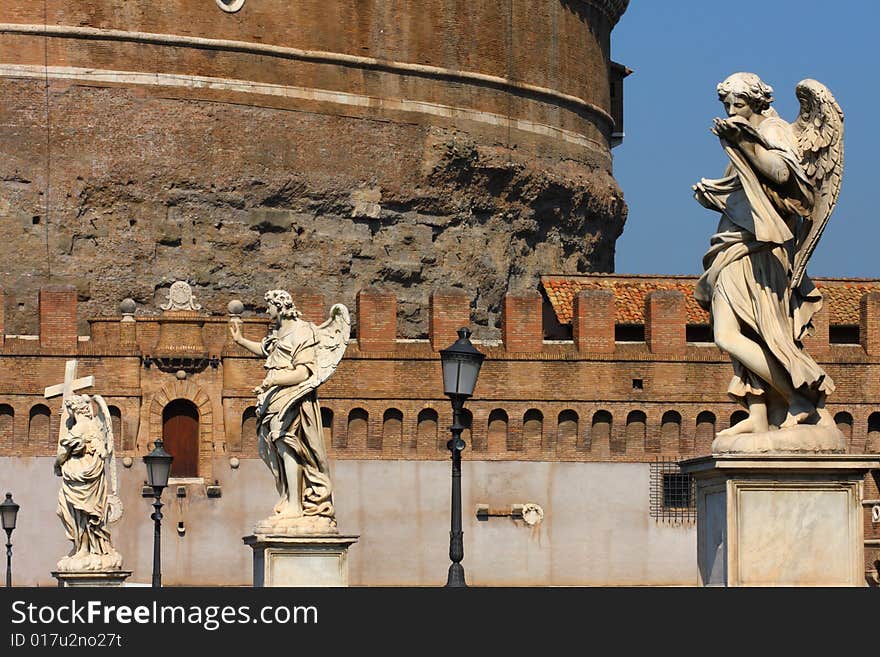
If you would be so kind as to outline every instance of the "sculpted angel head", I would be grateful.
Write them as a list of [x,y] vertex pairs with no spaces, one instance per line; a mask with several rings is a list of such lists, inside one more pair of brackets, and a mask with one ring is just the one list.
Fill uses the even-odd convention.
[[717,91],[720,101],[724,104],[729,116],[738,115],[748,119],[750,114],[766,114],[774,100],[772,87],[764,82],[755,73],[738,72],[733,74],[717,85]]
[[301,314],[296,307],[290,294],[284,290],[277,289],[266,292],[263,299],[268,302],[270,315],[272,315],[273,308],[280,319],[294,319],[299,318]]
[[83,415],[89,418],[93,417],[91,402],[89,395],[73,395],[66,399],[64,403],[68,411],[69,415],[74,416]]

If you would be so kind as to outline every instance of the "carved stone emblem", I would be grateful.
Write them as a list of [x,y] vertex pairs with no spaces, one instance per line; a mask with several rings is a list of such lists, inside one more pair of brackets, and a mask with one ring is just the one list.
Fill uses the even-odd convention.
[[170,286],[167,303],[160,306],[163,310],[199,310],[202,306],[194,301],[191,285],[183,281],[177,281]]

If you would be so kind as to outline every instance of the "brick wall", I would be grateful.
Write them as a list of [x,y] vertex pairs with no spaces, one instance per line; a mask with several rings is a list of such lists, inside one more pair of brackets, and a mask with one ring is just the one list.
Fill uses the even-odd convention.
[[649,349],[652,353],[668,355],[683,355],[685,351],[686,339],[686,326],[685,297],[681,292],[670,290],[660,290],[649,293],[645,299],[645,339]]
[[584,290],[577,294],[574,301],[574,315],[572,323],[573,339],[579,351],[598,353],[613,353],[615,346],[615,296],[610,290]]
[[[681,294],[650,294],[646,301],[646,342],[613,343],[615,297],[607,291],[587,291],[578,297],[574,341],[543,341],[541,335],[541,296],[536,292],[509,293],[504,301],[503,343],[474,343],[486,356],[474,398],[466,405],[473,419],[465,458],[487,460],[649,461],[658,454],[680,458],[707,452],[713,433],[729,426],[736,407],[725,395],[731,372],[729,359],[713,345],[684,343]],[[45,404],[57,425],[57,400],[43,400],[43,388],[61,382],[66,358],[79,358],[79,376],[96,375],[95,392],[117,400],[125,423],[134,422],[120,451],[134,453],[150,442],[148,418],[159,395],[172,396],[176,385],[210,409],[214,452],[256,457],[256,437],[240,433],[255,402],[251,388],[264,377],[263,360],[229,343],[226,315],[204,313],[196,322],[192,316],[138,316],[132,321],[109,317],[92,320],[95,335],[88,341],[76,340],[77,293],[70,287],[45,287],[40,294],[40,324],[47,332],[36,340],[6,337],[0,361],[0,402],[15,439],[0,441],[7,453],[51,454],[53,442],[28,440],[41,419],[34,409]],[[397,304],[392,294],[370,288],[357,295],[357,340],[351,343],[337,372],[319,390],[330,451],[335,458],[374,459],[446,459],[445,438],[452,411],[442,392],[438,349],[453,342],[456,328],[469,323],[469,298],[459,291],[433,290],[428,301],[431,327],[430,340],[398,340],[395,333]],[[852,452],[880,450],[880,356],[872,348],[878,295],[867,295],[861,304],[865,346],[829,344],[815,354],[837,385],[827,407],[845,427]],[[141,362],[157,344],[160,324],[173,331],[177,320],[187,333],[200,326],[199,352],[221,355],[219,366],[188,374],[183,388],[174,374]],[[243,319],[243,330],[249,339],[260,340],[269,326],[265,317]],[[298,296],[299,304],[318,320],[324,313],[322,299]],[[136,334],[137,344],[122,344],[122,334]]]
[[805,348],[814,358],[823,357],[827,356],[830,351],[830,337],[829,332],[830,328],[828,307],[826,302],[820,310],[814,314],[812,320],[813,328],[810,334],[805,336],[802,341]]
[[75,286],[63,285],[50,285],[41,287],[39,294],[39,324],[40,346],[46,349],[52,349],[72,353],[76,352],[78,336],[77,323],[77,292]]
[[869,356],[875,356],[880,354],[880,293],[875,292],[871,292],[862,297],[860,305],[860,321],[859,326],[860,336],[860,340],[862,347]]
[[501,325],[502,339],[507,349],[512,352],[535,353],[542,351],[543,339],[542,308],[542,299],[539,292],[532,290],[509,292],[505,295],[503,303]]
[[396,343],[397,325],[397,300],[393,293],[388,292],[378,289],[366,289],[359,291],[356,298],[357,310],[357,339],[360,350],[367,352],[389,352],[394,351]]
[[300,289],[290,289],[290,293],[297,308],[305,320],[320,325],[327,319],[327,310],[325,310],[325,296],[321,293],[312,290]]
[[461,327],[470,327],[470,299],[465,291],[455,288],[447,288],[445,289],[435,290],[431,293],[429,305],[429,338],[431,345],[434,350],[444,349],[457,340],[457,332]]

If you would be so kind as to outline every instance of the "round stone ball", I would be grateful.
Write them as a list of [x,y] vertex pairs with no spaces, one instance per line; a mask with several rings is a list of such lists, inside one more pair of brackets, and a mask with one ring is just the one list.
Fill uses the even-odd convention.
[[236,299],[229,302],[227,307],[229,314],[234,315],[240,315],[244,311],[244,307],[243,303],[239,300]]
[[120,304],[119,308],[122,314],[133,314],[136,309],[136,303],[133,299],[129,298],[125,298]]

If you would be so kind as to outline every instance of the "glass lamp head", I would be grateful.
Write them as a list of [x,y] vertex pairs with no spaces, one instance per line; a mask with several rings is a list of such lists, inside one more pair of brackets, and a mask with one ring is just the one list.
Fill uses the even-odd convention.
[[469,397],[473,395],[480,369],[485,355],[474,348],[469,339],[471,332],[468,328],[464,327],[458,330],[459,339],[449,347],[440,351],[443,377],[444,393],[451,397]]
[[13,501],[11,493],[7,492],[5,498],[4,502],[0,503],[0,519],[2,519],[2,528],[10,532],[15,529],[17,516],[20,506]]
[[153,450],[143,458],[147,468],[148,483],[151,487],[161,489],[167,486],[170,473],[173,456],[163,449],[163,440],[157,439]]

